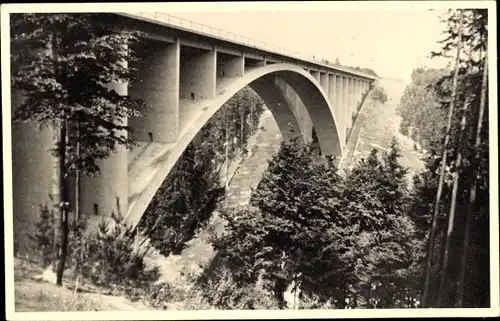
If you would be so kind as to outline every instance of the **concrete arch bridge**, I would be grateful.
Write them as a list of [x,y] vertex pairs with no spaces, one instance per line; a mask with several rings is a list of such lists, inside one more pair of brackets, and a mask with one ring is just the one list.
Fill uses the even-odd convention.
[[[376,80],[374,76],[331,66],[249,43],[220,36],[213,32],[188,29],[172,23],[170,16],[156,13],[137,13],[133,14],[108,14],[107,21],[123,28],[131,28],[143,31],[146,35],[137,66],[138,78],[133,84],[110,84],[118,93],[144,99],[150,106],[144,117],[127,120],[133,131],[133,137],[140,145],[132,151],[121,150],[113,157],[100,163],[102,174],[94,178],[82,178],[80,189],[81,212],[87,215],[106,215],[116,210],[118,199],[121,213],[125,213],[126,222],[132,226],[136,225],[161,184],[185,149],[204,125],[233,95],[246,86],[251,87],[262,99],[273,115],[285,140],[297,134],[306,143],[311,141],[314,128],[322,154],[342,157],[353,123],[366,95]],[[52,136],[48,128],[39,133],[31,124],[13,124],[13,159],[14,223],[31,225],[39,214],[39,205],[47,202],[47,191],[51,190],[52,169],[53,163],[47,149],[52,147]],[[13,109],[17,103],[13,96]]]

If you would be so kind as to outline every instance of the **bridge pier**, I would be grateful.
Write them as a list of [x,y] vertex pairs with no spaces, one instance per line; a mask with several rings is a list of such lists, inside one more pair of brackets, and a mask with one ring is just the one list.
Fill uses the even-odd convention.
[[230,77],[242,77],[244,74],[245,62],[243,56],[233,56],[224,54],[220,52],[217,52],[217,78]]
[[173,143],[177,141],[179,128],[179,90],[180,68],[180,45],[178,41],[172,44],[154,41],[148,41],[141,52],[143,57],[136,67],[138,73],[136,81],[130,85],[128,89],[130,96],[142,99],[147,103],[147,108],[142,117],[134,117],[129,120],[129,125],[133,129],[132,136],[136,141],[143,142],[150,142]]
[[328,73],[322,72],[320,72],[320,84],[324,91],[325,91],[326,95],[326,97],[329,97],[329,78]]
[[350,124],[349,128],[353,129],[352,128],[356,115],[356,109],[357,111],[356,103],[357,99],[356,94],[355,81],[357,81],[353,78],[350,78],[349,93],[349,110]]
[[181,46],[180,69],[180,99],[194,100],[211,99],[215,98],[216,92],[216,56],[217,56],[215,48],[211,50],[206,50],[198,48]]
[[[123,216],[127,215],[128,205],[128,151],[125,147],[118,145],[115,154],[107,159],[101,161],[97,161],[101,173],[94,177],[84,176],[81,177],[80,195],[80,205],[82,216],[87,217],[89,230],[94,229],[103,217],[105,219],[110,217],[112,213]],[[114,83],[108,85],[108,88],[114,90],[119,94],[123,96],[128,95],[128,85],[125,83]],[[121,125],[127,125],[128,119],[121,119]]]
[[[34,234],[34,225],[38,221],[40,212],[39,205],[47,205],[51,210],[54,205],[49,199],[49,195],[58,192],[54,179],[56,158],[48,151],[55,147],[54,140],[54,132],[51,126],[39,128],[39,124],[32,122],[12,122],[12,155],[12,191],[13,197],[12,202],[13,210],[14,238],[15,252],[24,252],[29,249],[31,245],[28,236]],[[11,90],[11,112],[13,113],[26,100],[22,92],[17,90]],[[4,163],[4,170],[9,169]],[[6,198],[3,202],[11,202]]]
[[334,82],[335,86],[335,90],[336,96],[331,101],[334,105],[335,115],[339,128],[338,133],[339,131],[339,136],[340,141],[345,142],[345,122],[343,118],[343,77],[339,75],[335,75],[332,77],[336,80]]
[[347,77],[343,77],[343,92],[342,97],[343,101],[342,106],[342,118],[344,122],[345,130],[344,138],[344,142],[347,141],[347,140],[351,126],[351,120],[349,106],[349,78]]
[[337,111],[336,113],[337,107],[335,103],[335,100],[338,94],[337,95],[336,88],[336,78],[335,74],[327,74],[328,80],[328,99],[331,103],[334,108],[335,117],[337,118]]

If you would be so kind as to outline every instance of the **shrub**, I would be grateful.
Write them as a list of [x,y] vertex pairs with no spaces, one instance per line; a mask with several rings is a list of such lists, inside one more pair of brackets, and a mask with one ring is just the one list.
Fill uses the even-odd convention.
[[40,215],[39,219],[35,224],[35,231],[34,235],[30,235],[29,238],[34,244],[34,247],[37,254],[37,257],[42,267],[47,267],[50,263],[54,261],[55,257],[55,253],[53,252],[54,246],[54,216],[53,212],[49,209],[47,205],[40,205]]
[[184,303],[184,309],[222,309],[226,310],[243,309],[278,309],[279,305],[269,292],[265,290],[257,284],[248,284],[243,285],[235,280],[233,272],[228,267],[227,259],[217,255],[211,263],[196,280],[194,285],[187,293]]
[[[101,221],[97,230],[83,233],[86,227],[84,219],[76,227],[73,222],[70,230],[67,263],[67,269],[72,271],[74,277],[109,290],[121,292],[132,298],[143,296],[145,292],[148,292],[160,276],[158,268],[146,266],[144,258],[151,246],[139,246],[138,236],[124,225],[122,218],[112,215],[112,222]],[[42,265],[47,266],[56,258],[53,252],[54,238],[54,218],[50,210],[46,207],[41,207],[39,221],[36,225],[36,232],[32,237],[40,254]]]
[[372,96],[374,100],[378,101],[383,104],[387,103],[388,97],[384,89],[380,86],[376,86],[373,90],[372,92]]
[[157,281],[159,277],[158,268],[148,269],[144,261],[144,257],[150,247],[141,250],[137,245],[135,235],[123,225],[121,218],[112,216],[113,224],[106,223],[101,221],[97,231],[84,236],[75,238],[72,248],[72,264],[76,269],[76,274],[96,285],[109,288],[118,288],[122,289],[131,288],[145,288],[151,283]]

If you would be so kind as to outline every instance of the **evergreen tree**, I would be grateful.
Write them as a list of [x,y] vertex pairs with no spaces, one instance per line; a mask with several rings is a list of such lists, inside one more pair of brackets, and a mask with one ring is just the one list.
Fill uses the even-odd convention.
[[406,214],[409,200],[406,177],[407,170],[398,163],[398,158],[402,155],[394,138],[389,149],[380,158],[375,148],[366,159],[360,161],[347,176],[343,196],[343,211],[347,219],[353,244],[350,249],[353,268],[356,282],[352,284],[352,295],[351,304],[356,307],[375,307],[380,308],[413,306],[415,297],[415,284],[416,280],[412,272],[415,258],[414,248],[418,243],[414,233],[414,224]]
[[324,301],[330,300],[335,290],[345,278],[337,277],[342,271],[341,264],[335,251],[330,245],[334,227],[332,223],[337,213],[337,206],[341,188],[341,178],[338,176],[331,160],[324,164],[313,163],[311,149],[302,147],[296,141],[283,142],[279,152],[271,161],[258,188],[253,193],[251,199],[251,208],[229,211],[225,214],[228,224],[226,233],[214,243],[221,256],[226,257],[237,282],[245,284],[255,283],[261,278],[265,288],[273,295],[283,308],[285,303],[283,295],[288,286],[294,282],[296,291],[303,296],[314,294],[320,295]]

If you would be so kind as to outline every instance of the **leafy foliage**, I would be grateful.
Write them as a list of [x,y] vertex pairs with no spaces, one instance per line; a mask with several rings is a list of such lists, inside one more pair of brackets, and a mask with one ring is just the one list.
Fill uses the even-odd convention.
[[385,104],[386,103],[388,99],[387,94],[384,90],[382,86],[379,85],[379,86],[374,87],[372,91],[372,98],[377,101],[378,101],[383,104]]
[[446,120],[445,111],[440,108],[438,93],[436,87],[440,79],[447,74],[447,70],[417,68],[412,73],[412,81],[405,89],[402,96],[397,110],[402,119],[400,130],[404,135],[408,135],[425,149],[429,148],[431,144],[436,143],[436,140],[440,140],[443,134]]
[[[311,149],[302,149],[297,142],[284,143],[278,155],[274,157],[257,190],[253,193],[251,201],[252,207],[234,212],[230,211],[222,215],[228,220],[228,233],[223,237],[215,241],[215,248],[226,258],[235,280],[239,284],[254,284],[261,278],[267,291],[271,292],[282,308],[284,304],[283,293],[292,281],[299,283],[301,288],[312,288],[321,286],[311,278],[310,267],[317,267],[312,260],[318,253],[314,251],[327,235],[326,230],[333,211],[326,211],[324,205],[329,203],[326,193],[336,193],[336,185],[334,181],[339,178],[331,168],[331,160],[328,165],[313,164]],[[321,169],[326,173],[324,177],[315,174],[317,166],[322,166]],[[320,186],[331,186],[331,189],[319,189]]]
[[39,260],[42,266],[47,267],[54,259],[53,247],[54,245],[54,215],[50,209],[46,206],[40,206],[40,215],[39,219],[35,224],[35,233],[30,238],[34,244],[35,251],[37,252]]
[[196,279],[194,285],[188,295],[185,305],[187,309],[195,308],[199,309],[201,305],[204,309],[214,307],[218,309],[278,309],[278,303],[273,297],[266,292],[257,284],[248,284],[244,286],[240,286],[241,283],[235,281],[234,274],[227,268],[228,260],[217,253],[215,257],[212,261],[204,270],[201,276]]
[[[101,221],[96,231],[86,231],[86,223],[81,221],[77,223],[77,228],[71,227],[69,248],[67,269],[72,272],[72,277],[81,278],[82,282],[89,282],[94,285],[116,292],[123,293],[133,298],[143,297],[146,293],[151,293],[155,286],[155,282],[159,280],[159,272],[157,267],[152,268],[146,265],[144,257],[151,248],[146,245],[138,246],[138,240],[136,235],[126,228],[121,218],[113,215],[111,222]],[[44,266],[51,263],[54,255],[53,216],[46,207],[41,207],[40,216],[35,234],[32,238],[39,250]]]
[[[455,51],[460,41],[464,50],[459,60],[457,93],[455,103],[456,108],[452,116],[452,125],[450,131],[450,143],[447,148],[448,157],[445,165],[447,169],[444,180],[443,195],[439,204],[440,210],[437,219],[437,235],[433,250],[430,296],[429,301],[433,307],[438,301],[438,291],[443,272],[441,264],[445,247],[449,247],[449,263],[448,278],[444,282],[444,291],[440,296],[441,306],[453,307],[457,298],[460,268],[466,266],[465,296],[462,307],[489,307],[489,247],[488,243],[489,223],[489,168],[488,103],[486,99],[481,131],[479,137],[481,142],[476,149],[475,145],[483,77],[484,71],[485,53],[487,49],[487,11],[482,9],[468,9],[462,11],[464,18],[462,39],[459,39],[457,32],[460,10],[450,10],[442,20],[446,23],[445,38],[441,41],[442,49],[432,54],[436,56],[449,56],[451,52]],[[444,134],[432,138],[426,158],[426,172],[417,180],[419,184],[413,207],[413,215],[421,234],[425,234],[429,231],[433,205],[439,178],[439,170],[442,160]],[[444,74],[437,80],[433,90],[438,99],[440,111],[448,112],[451,100],[451,74]],[[458,190],[456,204],[456,213],[450,241],[447,245],[444,238],[448,225],[447,213],[451,205],[452,180],[454,173],[459,173]],[[471,213],[467,213],[472,184],[477,186],[476,200],[473,204]],[[466,218],[467,214],[471,216],[470,233],[465,238],[465,231],[468,224]],[[461,121],[465,114],[465,134],[460,133]],[[457,169],[457,157],[460,152],[463,159],[461,166]],[[463,252],[464,241],[469,243],[469,252]],[[484,88],[488,97],[487,84]]]
[[352,230],[350,234],[355,239],[351,248],[355,275],[357,283],[352,285],[353,298],[358,306],[380,308],[412,306],[412,301],[416,296],[416,277],[412,272],[412,265],[415,260],[414,249],[419,243],[416,237],[414,224],[407,215],[407,208],[410,200],[407,184],[405,177],[408,171],[397,162],[401,152],[394,138],[389,149],[383,153],[382,158],[378,157],[378,152],[374,149],[369,156],[358,163],[347,176],[343,197],[344,201],[343,212],[348,218],[349,225]]
[[[110,156],[116,149],[116,145],[133,146],[133,141],[124,134],[131,129],[122,121],[132,116],[140,116],[144,103],[118,93],[109,87],[109,83],[128,83],[135,77],[134,69],[126,65],[135,59],[133,45],[139,41],[140,33],[128,31],[119,32],[103,22],[103,17],[95,14],[64,14],[24,13],[11,15],[11,81],[13,90],[21,91],[25,99],[15,110],[13,117],[15,121],[35,121],[44,126],[52,126],[65,121],[78,126],[79,130],[68,133],[70,143],[67,148],[66,171],[77,168],[86,174],[93,174],[100,171],[96,161]],[[79,154],[74,151],[76,140],[79,144]]]

